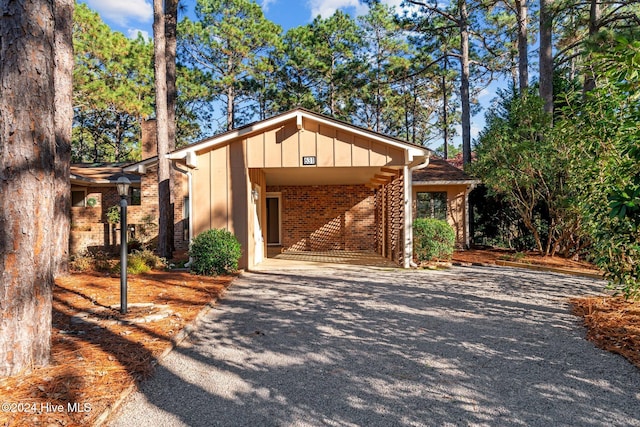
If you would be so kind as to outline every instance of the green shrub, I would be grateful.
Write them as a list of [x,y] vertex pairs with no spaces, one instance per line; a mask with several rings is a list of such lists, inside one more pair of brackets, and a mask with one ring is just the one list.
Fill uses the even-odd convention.
[[193,261],[191,265],[191,269],[194,273],[204,275],[217,275],[235,271],[238,267],[238,261],[241,255],[241,247],[236,237],[228,231],[223,229],[212,229],[204,232],[195,237],[190,247],[189,254]]
[[146,265],[153,269],[161,269],[166,267],[167,263],[165,259],[160,257],[150,250],[146,249],[144,250],[136,251],[131,255],[139,258],[143,260]]
[[127,274],[140,274],[149,272],[152,268],[145,262],[144,258],[137,253],[128,256],[127,267]]
[[443,220],[427,218],[419,218],[414,221],[413,227],[414,241],[414,253],[418,261],[429,261],[446,259],[450,259],[454,250],[456,236],[453,227]]
[[118,224],[120,221],[120,206],[116,205],[109,207],[106,213],[107,222],[111,224]]

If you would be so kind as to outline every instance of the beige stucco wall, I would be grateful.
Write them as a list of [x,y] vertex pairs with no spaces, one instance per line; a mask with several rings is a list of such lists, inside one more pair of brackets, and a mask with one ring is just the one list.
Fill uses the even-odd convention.
[[417,197],[417,193],[422,192],[447,192],[447,220],[454,228],[456,232],[456,245],[460,247],[465,247],[467,240],[467,236],[466,219],[467,215],[466,210],[466,199],[465,195],[467,190],[467,185],[414,185],[412,197],[413,201],[413,217],[416,218],[417,207],[416,203]]

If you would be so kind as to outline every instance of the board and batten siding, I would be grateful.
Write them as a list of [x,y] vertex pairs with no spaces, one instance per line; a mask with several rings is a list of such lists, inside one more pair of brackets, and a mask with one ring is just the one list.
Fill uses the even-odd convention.
[[346,167],[357,166],[366,167],[399,166],[404,165],[404,150],[362,137],[304,118],[303,123],[303,128],[298,130],[295,121],[291,121],[283,125],[246,138],[247,150],[247,167],[256,168],[302,167],[302,157],[311,156],[316,157],[316,167]]
[[[193,172],[193,227],[195,236],[209,229],[226,229],[235,235],[243,248],[247,248],[249,243],[248,216],[248,207],[250,191],[250,182],[246,165],[244,144],[240,141],[235,141],[230,143],[202,153],[198,154],[198,166]],[[242,257],[239,261],[239,266],[247,266],[248,253],[244,249]]]

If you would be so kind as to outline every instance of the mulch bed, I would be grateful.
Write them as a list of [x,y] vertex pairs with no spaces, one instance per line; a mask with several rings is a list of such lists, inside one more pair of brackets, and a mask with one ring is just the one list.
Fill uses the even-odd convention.
[[529,264],[588,273],[597,273],[598,271],[596,267],[586,261],[568,259],[558,256],[543,256],[534,251],[516,252],[515,250],[501,249],[475,249],[456,251],[453,256],[453,261],[464,263],[495,264],[499,261],[512,261],[525,264]]
[[157,359],[171,348],[179,333],[206,305],[219,298],[232,281],[233,277],[210,278],[193,275],[187,272],[153,272],[128,278],[128,313],[123,315],[119,313],[120,293],[120,277],[110,277],[103,274],[75,274],[56,280],[53,305],[52,353],[51,365],[36,369],[28,374],[0,380],[0,395],[4,404],[0,416],[0,426],[69,426],[92,425],[104,421],[103,416],[123,392],[152,373]]
[[573,308],[573,313],[583,318],[587,331],[586,337],[600,348],[623,356],[640,369],[640,301],[626,300],[621,296],[607,296],[605,297],[594,297],[574,298],[570,300]]

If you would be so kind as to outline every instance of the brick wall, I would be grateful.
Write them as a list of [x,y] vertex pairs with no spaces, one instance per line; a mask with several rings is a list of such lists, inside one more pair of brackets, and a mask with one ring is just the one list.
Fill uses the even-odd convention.
[[[71,207],[71,218],[70,253],[75,254],[90,250],[116,251],[120,241],[120,231],[113,231],[113,226],[107,223],[106,212],[112,206],[119,206],[120,198],[114,186],[87,187],[87,198],[95,198],[97,203],[94,207]],[[135,237],[142,240],[150,240],[153,246],[158,234],[158,207],[157,174],[156,170],[151,170],[141,178],[141,206],[128,206],[127,213],[127,223],[135,228]],[[184,239],[183,201],[187,193],[186,179],[179,174],[174,206],[174,230],[176,251],[187,250],[189,241]]]
[[282,226],[282,245],[285,250],[312,251],[337,250],[360,250],[375,251],[376,244],[375,196],[373,191],[363,185],[335,185],[331,186],[267,186],[267,192],[280,192],[282,196],[281,218]]

